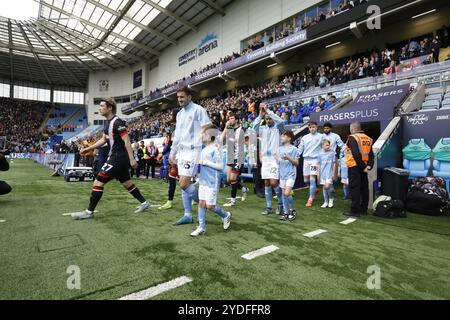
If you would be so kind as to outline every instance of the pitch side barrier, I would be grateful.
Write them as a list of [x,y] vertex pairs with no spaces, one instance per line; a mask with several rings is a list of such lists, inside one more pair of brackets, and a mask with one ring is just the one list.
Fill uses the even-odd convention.
[[74,166],[75,155],[70,153],[64,154],[47,154],[25,153],[11,153],[10,156],[13,159],[31,159],[40,164],[52,169],[54,169],[60,174],[64,173],[65,168]]

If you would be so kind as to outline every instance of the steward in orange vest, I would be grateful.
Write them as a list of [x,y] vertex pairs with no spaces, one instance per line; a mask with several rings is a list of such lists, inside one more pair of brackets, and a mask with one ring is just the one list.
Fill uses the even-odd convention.
[[[350,135],[347,141],[346,146],[346,163],[348,168],[351,168],[359,166],[364,172],[367,166],[373,168],[373,154],[372,150],[373,140],[361,131],[354,134]],[[351,140],[355,140],[356,146],[353,142],[351,147],[350,145]],[[372,158],[370,156],[372,151]]]
[[359,123],[353,123],[350,128],[351,135],[349,137],[346,144],[346,163],[348,168],[349,186],[351,200],[352,202],[350,212],[344,213],[345,216],[358,217],[363,214],[367,214],[369,198],[368,171],[372,170],[374,163],[374,156],[372,148],[373,144],[373,140],[362,131]]

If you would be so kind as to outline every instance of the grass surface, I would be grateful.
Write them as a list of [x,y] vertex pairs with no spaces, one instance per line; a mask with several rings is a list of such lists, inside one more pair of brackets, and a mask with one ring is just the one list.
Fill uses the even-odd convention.
[[[155,297],[155,299],[450,299],[450,217],[429,217],[411,214],[403,220],[387,220],[367,215],[347,227],[338,223],[346,219],[341,213],[349,206],[348,202],[337,200],[335,209],[320,209],[321,197],[310,210],[305,208],[306,191],[295,193],[295,203],[300,215],[295,222],[279,222],[277,216],[261,216],[265,201],[251,194],[245,203],[239,203],[233,210],[232,228],[224,233],[220,219],[208,212],[208,231],[204,237],[194,239],[189,236],[195,225],[175,227],[170,224],[178,219],[182,212],[180,193],[177,189],[175,209],[162,213],[155,209],[142,215],[132,214],[137,203],[115,180],[107,186],[95,220],[76,222],[61,214],[85,210],[92,187],[90,183],[65,183],[62,178],[51,178],[49,170],[29,160],[16,160],[9,171],[1,174],[1,179],[6,180],[13,186],[13,193],[0,197],[0,220],[7,220],[0,224],[0,299],[114,299],[185,275],[192,278],[193,282]],[[136,181],[143,194],[154,204],[162,204],[166,201],[167,185],[160,181]],[[366,283],[368,278],[367,267],[377,264],[381,269],[381,290],[367,290]],[[67,268],[72,265],[80,266],[81,273],[81,290],[68,290],[66,284],[68,277]],[[243,254],[272,244],[278,246],[280,250],[251,261],[241,259]],[[325,228],[328,232],[312,239],[305,238],[303,233]],[[222,189],[219,202],[223,204],[229,196],[229,189]],[[338,188],[337,199],[341,198],[342,192]]]

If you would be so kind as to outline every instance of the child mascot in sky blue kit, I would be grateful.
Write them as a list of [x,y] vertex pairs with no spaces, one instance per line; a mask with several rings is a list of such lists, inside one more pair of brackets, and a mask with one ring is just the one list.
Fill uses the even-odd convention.
[[320,171],[319,180],[321,185],[323,185],[323,192],[324,202],[322,208],[334,208],[334,188],[333,183],[335,168],[335,159],[336,155],[335,151],[331,149],[331,143],[328,139],[323,139],[322,144],[322,149],[319,153],[318,160],[319,158],[319,173]]
[[282,189],[284,214],[280,219],[282,221],[292,221],[296,219],[297,212],[295,210],[293,197],[291,193],[296,181],[297,171],[297,167],[299,164],[300,153],[298,149],[291,144],[294,139],[294,135],[291,130],[287,130],[282,134],[281,139],[282,145],[279,150],[280,183],[280,188]]
[[205,147],[202,151],[199,162],[200,168],[199,193],[198,219],[199,225],[197,229],[191,233],[191,236],[197,237],[206,233],[206,213],[207,209],[215,213],[221,218],[222,218],[224,230],[228,230],[231,224],[231,213],[225,211],[221,208],[216,206],[220,186],[221,174],[223,167],[222,151],[220,147],[216,142],[216,138],[220,135],[217,129],[214,125],[207,125],[202,130],[202,140]]
[[308,126],[309,130],[309,134],[303,136],[298,147],[300,154],[302,154],[304,159],[303,169],[304,181],[307,184],[309,184],[310,192],[309,198],[306,204],[306,207],[313,207],[313,202],[317,196],[320,191],[317,187],[317,183],[316,179],[319,174],[319,161],[318,157],[321,150],[322,139],[324,138],[324,135],[318,132],[318,127],[317,123],[311,121]]

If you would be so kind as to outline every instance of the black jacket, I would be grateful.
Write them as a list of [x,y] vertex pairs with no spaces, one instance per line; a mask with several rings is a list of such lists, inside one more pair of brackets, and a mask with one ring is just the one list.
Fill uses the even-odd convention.
[[9,164],[5,157],[3,156],[5,155],[0,154],[0,171],[8,171],[9,169]]
[[373,168],[374,164],[374,155],[372,147],[371,147],[369,155],[369,160],[367,165],[365,163],[362,159],[362,155],[361,155],[357,141],[352,137],[350,135],[349,139],[348,144],[354,158],[357,164],[361,171],[364,171],[366,168],[368,166],[372,168]]

